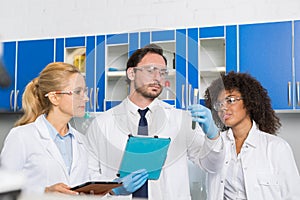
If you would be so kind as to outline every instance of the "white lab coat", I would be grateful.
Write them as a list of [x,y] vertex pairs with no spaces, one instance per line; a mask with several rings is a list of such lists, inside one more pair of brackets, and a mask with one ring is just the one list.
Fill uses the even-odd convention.
[[[149,135],[153,136],[156,135],[162,138],[171,138],[171,142],[165,164],[158,180],[149,180],[148,185],[148,195],[150,200],[168,200],[172,199],[181,200],[191,200],[190,193],[188,171],[188,164],[187,159],[191,160],[206,170],[212,172],[218,171],[222,167],[224,156],[223,143],[221,137],[217,140],[213,141],[208,139],[204,134],[198,125],[195,132],[192,128],[192,120],[189,112],[177,109],[159,100],[156,100],[149,105],[151,118],[148,122]],[[112,178],[116,177],[120,164],[123,153],[129,134],[136,135],[138,126],[138,121],[134,121],[128,116],[137,111],[131,109],[128,97],[119,105],[99,115],[92,123],[87,133],[87,138],[89,143],[91,159],[89,167],[94,173],[96,180],[99,173],[99,167],[101,173]],[[128,199],[132,198],[129,195]]]
[[[288,143],[281,138],[261,131],[257,128],[256,124],[253,120],[253,125],[246,140],[243,145],[244,151],[243,157],[241,157],[242,168],[244,176],[246,194],[248,200],[300,200],[300,184],[299,175],[292,151]],[[229,131],[223,132],[222,136],[225,142],[226,148],[227,151],[223,169],[220,173],[210,174],[208,176],[208,200],[223,200],[224,188],[225,179],[232,154],[229,152],[230,148],[235,148],[231,128]]]
[[41,116],[39,116],[35,122],[25,125],[13,128],[9,133],[5,141],[3,149],[1,153],[1,164],[3,168],[11,170],[20,171],[28,178],[23,189],[25,193],[43,193],[46,186],[49,186],[57,183],[62,182],[68,185],[73,186],[80,184],[88,180],[88,165],[87,167],[88,160],[87,151],[84,145],[85,136],[74,129],[69,125],[69,127],[74,135],[74,139],[72,139],[73,159],[70,175],[69,174],[59,150],[54,142],[50,137],[48,129]]

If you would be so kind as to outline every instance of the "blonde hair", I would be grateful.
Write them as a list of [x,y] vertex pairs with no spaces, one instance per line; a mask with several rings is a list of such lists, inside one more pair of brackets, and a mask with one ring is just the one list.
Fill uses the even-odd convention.
[[49,64],[41,71],[39,76],[34,79],[29,83],[27,85],[23,94],[22,99],[22,105],[24,113],[22,117],[15,123],[15,127],[16,126],[27,124],[35,121],[38,116],[42,114],[48,114],[52,107],[52,105],[48,98],[44,96],[53,91],[61,90],[66,87],[68,83],[68,79],[72,74],[81,72],[74,66],[70,64],[61,62],[54,62]]

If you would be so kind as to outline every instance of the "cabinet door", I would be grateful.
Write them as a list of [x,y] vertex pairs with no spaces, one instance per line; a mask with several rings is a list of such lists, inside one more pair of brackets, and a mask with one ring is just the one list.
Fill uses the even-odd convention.
[[278,22],[276,23],[268,23],[245,25],[241,25],[239,28],[239,41],[240,63],[240,71],[249,73],[260,81],[262,85],[266,88],[272,101],[273,108],[277,110],[286,109],[292,109],[292,85],[293,81],[292,76],[292,22]]
[[16,42],[4,42],[3,45],[3,54],[2,61],[6,70],[8,73],[10,77],[11,81],[11,85],[7,88],[1,88],[0,91],[0,99],[1,97],[0,106],[0,110],[3,111],[14,111],[14,107],[15,103],[14,101],[15,91],[15,71],[16,51]]
[[17,103],[16,108],[17,110],[21,109],[22,95],[27,84],[40,74],[40,72],[45,66],[54,61],[54,39],[44,39],[46,40],[18,41],[17,68],[16,92],[18,93],[17,98]]
[[96,72],[95,67],[95,51],[96,53],[95,46],[95,36],[88,36],[86,39],[86,67],[85,71],[86,79],[86,85],[88,89],[89,101],[87,105],[87,109],[86,110],[90,112],[95,112],[96,95],[95,95],[97,92],[95,84],[95,76]]
[[300,109],[300,21],[295,21],[294,24],[294,32],[295,30],[294,37],[294,53],[295,71],[295,87],[296,92],[295,99],[295,105],[297,109]]
[[96,87],[96,111],[104,111],[104,107],[105,89],[105,36],[101,35],[96,37],[96,60],[95,73],[96,81],[95,79]]
[[188,85],[186,77],[187,77],[187,50],[186,48],[187,44],[186,37],[187,33],[186,29],[177,29],[176,32],[176,52],[175,56],[176,80],[176,108],[188,109],[187,108],[187,92]]
[[[204,98],[203,98],[205,91],[212,81],[220,77],[220,73],[225,73],[225,61],[226,63],[225,55],[225,51],[226,47],[225,42],[225,26],[216,26],[214,27],[207,27],[199,28],[199,45],[198,49],[199,53],[199,62],[198,66],[199,70],[198,76],[199,84],[199,95],[202,102]],[[203,104],[205,103],[201,102]]]
[[129,37],[129,33],[123,33],[121,34],[116,34],[106,35],[105,40],[106,53],[105,62],[105,89],[104,106],[104,110],[107,110],[117,105],[129,94],[128,85],[126,82],[126,65],[129,55],[130,50]]

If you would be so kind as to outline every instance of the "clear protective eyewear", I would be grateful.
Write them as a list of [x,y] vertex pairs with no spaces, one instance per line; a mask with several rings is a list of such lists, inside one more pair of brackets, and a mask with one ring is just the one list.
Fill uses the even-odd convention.
[[223,101],[214,103],[213,108],[217,111],[221,111],[224,106],[232,105],[236,103],[238,101],[242,100],[242,98],[241,97],[237,97],[229,96],[231,97],[226,97]]
[[147,73],[152,76],[153,76],[156,71],[158,71],[160,75],[162,78],[166,78],[167,77],[169,72],[167,68],[164,68],[158,67],[154,65],[149,65],[145,66],[137,67],[132,68],[136,71],[137,70],[143,71]]
[[80,96],[86,96],[88,95],[88,91],[86,87],[85,89],[79,89],[71,90],[67,90],[53,91],[46,94],[45,93],[45,97],[47,97],[52,94],[63,94],[72,95],[74,94]]

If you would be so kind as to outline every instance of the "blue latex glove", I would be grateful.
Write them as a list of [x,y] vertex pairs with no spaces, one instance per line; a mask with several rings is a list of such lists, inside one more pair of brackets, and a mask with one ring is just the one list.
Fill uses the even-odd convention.
[[140,169],[142,170],[138,170],[122,178],[118,178],[113,181],[115,181],[122,182],[122,186],[112,189],[115,195],[127,195],[131,194],[137,190],[147,181],[148,177],[148,173],[146,169]]
[[201,127],[206,135],[207,135],[207,137],[211,139],[216,137],[218,135],[219,131],[219,130],[215,124],[213,118],[212,120],[212,115],[210,110],[204,106],[203,106],[199,104],[195,104],[188,107],[191,113],[193,121],[198,122]]

